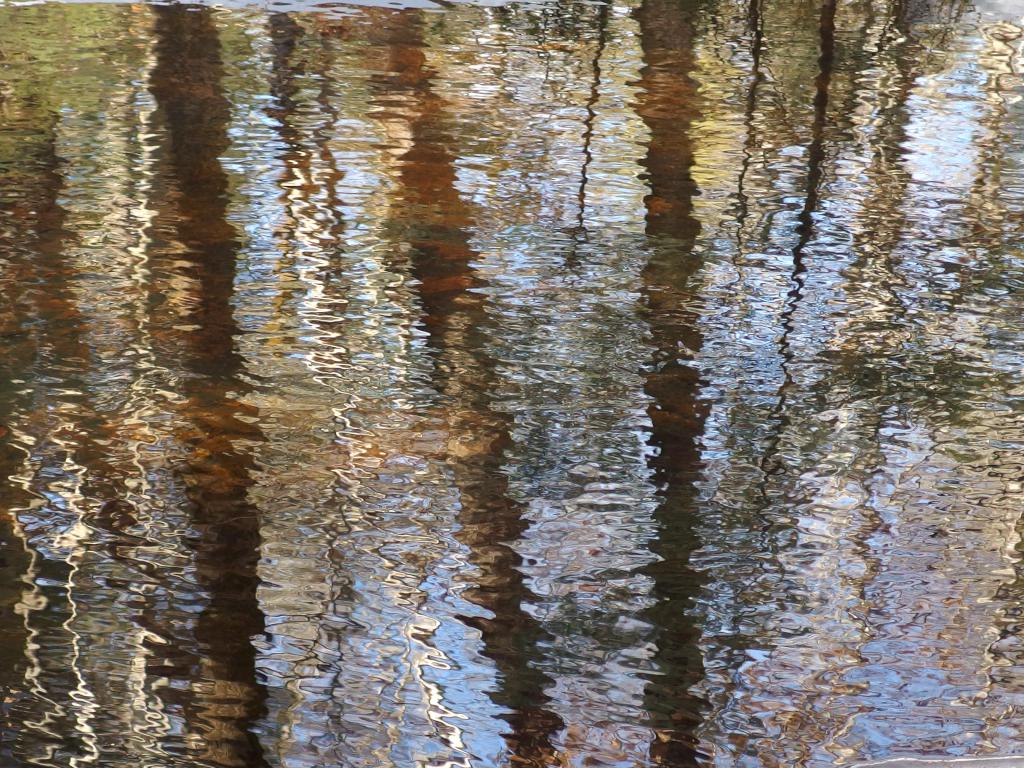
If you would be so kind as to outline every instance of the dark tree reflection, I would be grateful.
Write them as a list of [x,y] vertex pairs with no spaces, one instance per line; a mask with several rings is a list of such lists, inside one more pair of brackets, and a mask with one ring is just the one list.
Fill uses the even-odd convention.
[[168,342],[180,346],[185,427],[180,436],[187,452],[180,471],[191,510],[196,579],[206,601],[193,627],[194,641],[185,645],[170,675],[186,677],[190,688],[184,704],[188,724],[201,738],[200,758],[219,766],[263,766],[262,748],[253,728],[264,711],[265,692],[255,673],[255,653],[250,638],[264,631],[264,617],[257,604],[260,516],[247,497],[253,481],[252,446],[263,438],[252,411],[241,399],[250,386],[234,341],[238,331],[231,304],[239,243],[236,229],[226,220],[228,180],[219,158],[228,146],[229,104],[223,92],[220,41],[211,11],[180,8],[157,8],[156,12],[157,58],[150,82],[167,134],[166,157],[173,190],[169,195],[187,284],[183,321]]
[[694,358],[703,345],[692,282],[702,263],[693,248],[701,226],[694,214],[694,197],[699,193],[691,172],[695,160],[691,127],[701,112],[694,76],[698,18],[703,4],[698,0],[645,0],[637,11],[644,62],[639,85],[642,89],[637,109],[651,133],[644,165],[651,194],[646,199],[651,256],[643,275],[647,317],[656,354],[645,380],[645,390],[652,402],[649,412],[652,423],[651,443],[657,451],[650,462],[660,499],[656,517],[660,529],[653,550],[661,559],[649,568],[658,602],[649,614],[658,631],[656,662],[660,674],[647,684],[647,703],[657,736],[650,755],[657,764],[680,766],[693,764],[698,756],[695,728],[699,724],[702,703],[690,690],[702,677],[702,659],[697,643],[700,631],[689,611],[702,579],[689,565],[689,556],[700,544],[695,532],[696,484],[702,468],[699,440],[704,428],[706,405],[700,401],[700,381]]

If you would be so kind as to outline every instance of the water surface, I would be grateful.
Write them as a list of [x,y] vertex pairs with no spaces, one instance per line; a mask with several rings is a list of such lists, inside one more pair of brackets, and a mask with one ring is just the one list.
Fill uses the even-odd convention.
[[670,766],[818,768],[915,752],[939,756],[1024,752],[1024,490],[1024,7],[1015,0],[561,0],[547,4],[405,8],[331,6],[236,8],[110,4],[0,4],[0,765],[66,768],[322,768]]

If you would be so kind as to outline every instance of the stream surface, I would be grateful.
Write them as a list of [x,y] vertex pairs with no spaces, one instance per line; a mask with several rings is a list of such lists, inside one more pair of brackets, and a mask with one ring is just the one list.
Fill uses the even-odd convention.
[[914,754],[936,757],[1024,752],[1024,0],[625,0],[473,5],[270,5],[266,8],[0,2],[0,765],[4,768],[578,768],[586,767],[823,768]]

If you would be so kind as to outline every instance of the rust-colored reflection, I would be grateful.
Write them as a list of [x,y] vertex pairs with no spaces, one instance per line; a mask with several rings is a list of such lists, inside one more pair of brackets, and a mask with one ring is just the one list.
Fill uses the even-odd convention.
[[[249,386],[235,343],[237,328],[231,303],[237,263],[238,233],[227,220],[228,180],[219,158],[229,145],[227,134],[231,113],[222,85],[221,46],[213,15],[208,9],[155,8],[156,62],[149,82],[166,135],[165,158],[169,189],[163,215],[175,223],[174,236],[180,251],[166,269],[182,287],[165,300],[177,302],[178,323],[161,328],[165,343],[179,355],[182,394],[180,440],[184,454],[179,471],[189,506],[196,585],[202,590],[203,607],[191,629],[191,638],[180,638],[171,658],[150,672],[187,682],[187,690],[166,695],[180,697],[189,729],[198,737],[197,758],[217,766],[263,766],[263,750],[253,729],[264,710],[265,692],[255,673],[255,653],[250,638],[264,631],[264,617],[257,603],[257,566],[260,555],[260,516],[247,499],[253,472],[252,446],[263,438],[253,411],[242,399]],[[179,599],[194,600],[196,596],[182,594]]]
[[470,551],[470,561],[479,573],[465,597],[491,615],[463,619],[482,633],[484,654],[495,662],[500,686],[491,698],[504,709],[510,730],[505,735],[512,765],[543,767],[560,763],[551,738],[565,726],[560,717],[546,708],[548,677],[535,666],[543,630],[523,608],[533,597],[518,567],[520,558],[511,545],[527,529],[523,505],[510,497],[507,476],[502,470],[505,450],[511,443],[512,414],[497,409],[492,402],[498,380],[494,359],[487,353],[489,319],[484,285],[471,264],[478,256],[471,245],[469,231],[475,222],[455,187],[455,137],[447,128],[450,106],[430,89],[433,72],[427,64],[421,13],[403,12],[383,16],[373,42],[387,47],[388,61],[385,73],[374,79],[381,120],[402,122],[407,132],[408,149],[399,156],[399,200],[389,223],[396,237],[410,246],[410,259],[430,343],[435,352],[435,385],[441,395],[448,429],[446,458],[459,492],[458,538]]
[[646,201],[651,258],[643,273],[647,317],[656,354],[645,380],[645,390],[652,402],[648,411],[652,424],[651,443],[658,453],[649,461],[659,488],[658,535],[652,549],[662,559],[649,568],[658,602],[649,614],[658,631],[656,661],[659,674],[648,683],[646,699],[656,737],[651,747],[651,759],[659,765],[681,766],[694,764],[699,754],[694,730],[700,721],[701,701],[690,689],[702,678],[702,657],[697,644],[699,629],[688,612],[702,581],[687,562],[700,543],[694,529],[696,488],[701,468],[700,438],[706,416],[706,405],[700,401],[700,380],[693,360],[703,345],[692,282],[702,263],[693,248],[701,226],[694,214],[694,197],[699,193],[691,172],[694,162],[694,145],[689,130],[701,111],[694,77],[697,17],[703,5],[697,0],[644,0],[637,12],[644,62],[637,110],[651,133],[644,165],[651,192]]

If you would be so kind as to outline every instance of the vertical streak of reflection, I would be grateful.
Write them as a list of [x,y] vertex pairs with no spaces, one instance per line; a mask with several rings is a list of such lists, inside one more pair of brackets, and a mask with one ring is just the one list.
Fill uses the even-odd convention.
[[583,147],[583,161],[580,174],[580,182],[577,196],[579,206],[576,233],[577,238],[585,238],[586,200],[587,187],[589,180],[589,170],[593,160],[592,146],[594,135],[594,127],[597,114],[595,108],[600,98],[602,73],[601,68],[601,61],[607,42],[610,3],[602,2],[599,6],[597,14],[597,41],[591,66],[592,72],[592,81],[586,107],[582,139]]
[[737,249],[738,255],[743,251],[746,225],[750,214],[750,196],[747,191],[747,178],[759,140],[756,122],[756,115],[758,104],[758,91],[765,77],[761,67],[764,41],[764,27],[762,5],[762,0],[749,0],[748,19],[751,38],[750,48],[751,74],[745,102],[744,119],[745,138],[739,178],[737,184],[738,209],[737,214]]
[[156,8],[157,60],[149,82],[167,131],[167,157],[177,188],[174,198],[178,240],[185,250],[181,257],[190,280],[186,322],[178,327],[185,401],[180,415],[187,426],[180,438],[186,446],[186,458],[180,469],[189,503],[196,577],[207,601],[194,626],[195,649],[183,672],[190,676],[190,692],[183,707],[191,731],[199,736],[199,757],[215,765],[257,767],[266,763],[253,726],[264,713],[265,689],[256,678],[253,636],[264,631],[264,618],[257,601],[260,513],[247,499],[253,480],[252,446],[263,438],[252,409],[241,400],[248,388],[244,364],[233,343],[238,330],[231,307],[239,236],[227,219],[228,179],[219,159],[228,146],[229,104],[222,91],[223,68],[218,32],[209,9]]
[[501,471],[505,449],[511,442],[512,415],[495,408],[491,399],[498,380],[494,359],[487,353],[489,319],[483,281],[476,274],[472,263],[478,256],[470,244],[471,217],[455,186],[455,157],[450,147],[455,137],[447,130],[446,102],[430,90],[431,71],[425,60],[419,14],[398,14],[388,31],[392,77],[377,83],[393,96],[401,94],[412,103],[407,113],[408,150],[400,157],[399,190],[403,204],[400,219],[391,221],[411,247],[410,257],[431,346],[436,351],[435,382],[444,400],[448,434],[445,454],[459,491],[458,538],[470,551],[470,561],[478,570],[474,585],[465,595],[469,601],[491,613],[491,617],[462,617],[481,632],[485,655],[495,663],[500,679],[493,700],[507,711],[505,718],[512,730],[505,735],[513,764],[539,768],[558,762],[551,737],[565,726],[559,717],[546,708],[548,677],[532,666],[543,631],[522,606],[533,598],[518,567],[520,557],[509,544],[527,529],[523,506],[509,497],[508,477]]
[[779,387],[773,420],[778,421],[778,429],[763,457],[762,469],[768,477],[782,469],[775,456],[781,435],[787,424],[786,406],[788,394],[794,383],[792,368],[795,356],[792,350],[790,337],[795,329],[795,317],[804,293],[807,269],[804,258],[805,252],[814,234],[814,216],[818,207],[820,189],[824,176],[824,162],[826,158],[825,133],[829,101],[829,92],[835,59],[835,31],[837,0],[822,0],[818,26],[819,41],[818,73],[815,79],[815,91],[810,143],[808,149],[808,167],[803,204],[797,218],[797,241],[792,250],[792,269],[785,307],[782,313],[782,333],[779,343],[779,352],[782,362],[783,380]]
[[[289,13],[273,13],[267,20],[272,50],[270,92],[275,101],[269,112],[275,119],[281,150],[280,202],[285,215],[274,234],[280,246],[273,263],[282,285],[273,302],[273,321],[279,328],[288,326],[290,310],[298,314],[323,341],[337,341],[339,326],[346,326],[335,266],[343,254],[346,220],[338,187],[344,176],[331,145],[341,116],[334,91],[335,46],[329,35],[344,35],[344,25],[317,26],[318,35],[313,35]],[[330,704],[344,697],[343,669],[354,662],[344,658],[347,600],[351,598],[344,540],[347,522],[332,503],[338,498],[334,487],[316,491],[325,503],[312,509],[318,533],[299,545],[311,578],[300,601],[295,598],[297,578],[292,564],[298,557],[282,527],[303,526],[302,520],[283,513],[269,532],[271,546],[266,557],[277,567],[263,577],[285,596],[278,599],[270,589],[265,598],[273,617],[275,646],[289,645],[288,672],[273,668],[274,652],[260,660],[283,678],[290,698],[277,715],[281,730],[276,745],[277,758],[287,764],[319,764],[338,738],[339,716]],[[306,468],[310,483],[317,483],[316,458],[291,439],[287,447],[297,452],[296,462]],[[338,363],[340,344],[316,363],[306,360],[318,377],[334,378],[338,373],[326,362]],[[314,128],[309,119],[313,105],[303,87],[312,80],[320,82],[314,102],[319,122]],[[283,602],[287,607],[283,614],[273,606]],[[319,395],[329,408],[332,397]]]
[[660,527],[653,549],[660,559],[649,568],[658,602],[649,612],[657,631],[656,676],[647,684],[647,706],[657,738],[651,747],[651,760],[659,765],[682,766],[695,764],[700,754],[695,733],[704,703],[691,690],[703,677],[703,662],[698,644],[699,630],[689,612],[702,580],[689,564],[689,556],[699,545],[695,527],[696,484],[702,469],[700,441],[707,413],[699,397],[700,379],[694,360],[703,345],[692,282],[702,265],[693,248],[701,227],[694,214],[694,198],[699,192],[692,174],[695,149],[690,129],[701,113],[694,73],[696,68],[697,18],[701,8],[700,0],[644,0],[637,12],[643,54],[638,111],[651,134],[644,164],[650,189],[646,202],[651,255],[643,274],[643,290],[655,355],[645,380],[645,390],[652,402],[649,412],[652,423],[651,443],[656,452],[649,461],[661,499],[655,516]]
[[[145,716],[138,710],[120,705],[120,685],[130,674],[124,669],[105,670],[96,660],[110,654],[121,661],[137,650],[123,640],[136,634],[118,593],[125,571],[136,577],[139,569],[130,554],[139,539],[123,531],[137,521],[127,485],[118,425],[99,400],[110,392],[96,392],[96,377],[119,367],[121,360],[101,371],[102,339],[95,326],[103,321],[88,311],[89,289],[82,279],[83,222],[75,218],[74,203],[89,186],[88,174],[75,173],[76,121],[48,111],[31,98],[14,107],[19,120],[31,120],[35,137],[20,160],[12,188],[30,216],[15,215],[27,228],[7,252],[16,257],[6,277],[18,276],[16,286],[5,285],[6,308],[24,331],[5,360],[26,367],[14,378],[4,422],[13,454],[5,451],[3,507],[10,512],[14,532],[26,540],[29,561],[23,581],[33,584],[22,596],[16,609],[25,619],[26,690],[10,700],[21,711],[22,731],[37,731],[38,740],[22,739],[21,749],[35,741],[20,757],[30,761],[52,759],[77,765],[102,759],[102,733],[125,731]],[[111,154],[115,158],[124,148],[115,132],[125,114],[133,114],[123,93],[110,94],[108,105],[115,134]],[[119,747],[124,754],[131,754],[141,737],[133,732]],[[121,225],[116,208],[107,215],[106,224]],[[41,744],[51,740],[61,745],[44,747],[48,757],[37,757]],[[34,381],[47,381],[47,386],[33,392]],[[63,146],[71,156],[60,157]]]
[[22,486],[30,495],[21,509],[52,513],[48,531],[34,519],[35,536],[49,552],[43,557],[33,550],[26,578],[33,585],[18,606],[25,618],[25,685],[32,700],[21,714],[22,728],[37,734],[46,746],[32,750],[73,763],[96,758],[95,737],[90,721],[95,712],[94,698],[80,662],[82,639],[76,628],[76,576],[83,553],[84,524],[83,491],[90,490],[85,468],[101,454],[91,435],[104,429],[84,394],[80,377],[89,365],[89,353],[80,333],[83,322],[68,284],[74,271],[63,253],[70,239],[60,197],[65,184],[58,149],[59,115],[25,104],[35,141],[30,140],[20,183],[22,208],[15,216],[29,218],[28,237],[11,248],[26,281],[21,287],[39,330],[25,338],[33,347],[32,378],[43,377],[59,395],[51,402],[48,394],[34,393],[27,400],[19,429],[12,435],[27,459],[22,477],[8,477],[6,482]]

